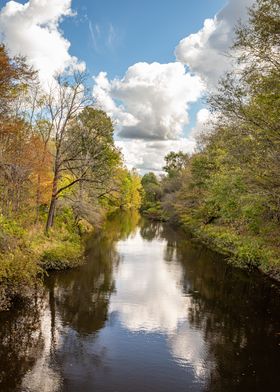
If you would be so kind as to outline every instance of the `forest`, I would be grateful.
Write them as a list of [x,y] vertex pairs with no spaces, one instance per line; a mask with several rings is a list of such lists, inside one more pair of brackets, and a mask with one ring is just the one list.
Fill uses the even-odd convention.
[[197,143],[197,151],[191,156],[183,152],[170,152],[165,159],[164,174],[160,179],[152,173],[145,174],[141,180],[145,193],[142,210],[145,214],[153,219],[167,220],[181,224],[197,238],[212,248],[226,255],[232,263],[241,267],[258,268],[275,278],[279,278],[280,266],[279,243],[280,233],[280,91],[280,0],[258,0],[249,12],[250,18],[246,25],[238,24],[236,31],[236,37],[231,51],[235,66],[234,71],[225,75],[220,82],[218,90],[208,95],[207,100],[213,116],[205,131],[199,137]]
[[146,217],[179,225],[209,247],[227,256],[230,262],[242,267],[258,268],[275,278],[280,278],[280,112],[279,108],[280,74],[280,37],[279,0],[258,0],[250,10],[249,23],[238,25],[231,53],[234,58],[235,69],[223,77],[217,90],[208,94],[207,101],[214,118],[198,138],[196,151],[191,155],[184,152],[170,152],[165,158],[164,174],[158,176],[152,172],[140,176],[136,170],[129,170],[125,167],[122,155],[114,141],[114,124],[108,115],[94,105],[88,76],[81,72],[58,76],[52,85],[42,86],[35,70],[27,65],[24,57],[11,57],[3,43],[0,47],[0,309],[7,309],[14,298],[26,295],[40,282],[48,270],[57,270],[76,266],[83,261],[84,239],[87,234],[101,227],[107,216],[118,209],[139,209]]

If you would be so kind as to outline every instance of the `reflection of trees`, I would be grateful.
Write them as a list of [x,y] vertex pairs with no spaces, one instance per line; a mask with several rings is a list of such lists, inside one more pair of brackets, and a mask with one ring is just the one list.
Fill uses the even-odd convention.
[[[129,234],[134,232],[140,216],[132,211],[112,215],[101,231],[96,233],[87,243],[87,262],[77,270],[53,274],[48,281],[50,296],[50,308],[55,309],[51,313],[58,316],[60,321],[68,330],[61,341],[61,345],[56,349],[55,360],[58,364],[65,379],[64,384],[65,390],[87,390],[94,380],[94,369],[105,366],[104,360],[106,353],[102,347],[98,349],[94,344],[97,337],[97,333],[104,325],[107,319],[110,296],[114,290],[113,270],[117,267],[120,261],[118,253],[115,246],[118,240],[127,238]],[[68,372],[73,370],[83,376],[77,380],[67,377]]]
[[0,318],[0,390],[7,392],[20,390],[20,386],[25,373],[30,370],[43,350],[44,342],[42,336],[40,321],[42,306],[41,300],[37,298],[28,304],[19,307],[7,313],[1,313]]
[[152,241],[155,239],[164,239],[166,242],[166,246],[164,259],[167,261],[172,261],[176,255],[178,241],[181,236],[182,238],[182,233],[171,226],[170,225],[155,221],[150,221],[147,219],[142,219],[141,224],[140,233],[143,238],[148,241]]
[[183,274],[181,286],[186,295],[191,295],[188,313],[189,324],[195,329],[202,331],[207,349],[206,367],[211,371],[204,391],[214,392],[253,391],[277,390],[280,382],[279,364],[280,322],[280,301],[279,290],[271,287],[271,283],[257,273],[248,273],[230,266],[223,261],[221,257],[209,251],[204,247],[185,239],[186,235],[178,230],[173,229],[167,225],[145,221],[141,229],[141,234],[151,240],[155,238],[167,240],[164,258],[166,262],[181,262],[183,269]]
[[[89,380],[86,375],[92,373],[92,367],[104,366],[102,359],[105,354],[102,350],[88,354],[90,340],[91,344],[95,338],[94,334],[103,327],[107,318],[109,299],[114,289],[113,270],[119,263],[119,257],[114,245],[120,239],[125,238],[135,230],[140,216],[134,212],[112,216],[102,231],[96,233],[88,242],[87,261],[81,268],[57,273],[51,274],[46,283],[48,291],[40,301],[34,301],[27,306],[0,316],[0,390],[10,392],[27,390],[36,391],[43,385],[51,390],[57,390],[55,386],[60,382],[60,373],[65,374],[70,366],[74,363],[77,370],[80,366],[80,373],[85,375],[85,383]],[[61,334],[63,326],[68,333]],[[78,385],[77,389],[84,390]]]
[[79,333],[90,333],[99,330],[104,324],[106,320],[109,297],[114,288],[114,284],[112,278],[112,273],[113,263],[118,263],[117,255],[113,249],[110,241],[106,238],[99,236],[99,238],[95,238],[94,247],[88,252],[88,261],[83,267],[78,270],[57,274],[50,279],[49,284],[49,290],[54,292],[55,300],[55,305],[58,309],[63,323],[69,325]]
[[167,225],[163,225],[161,233],[161,237],[166,240],[166,247],[164,257],[165,261],[170,262],[175,259],[177,259],[177,245],[182,234],[180,231],[173,228],[169,225],[165,224]]
[[55,304],[58,308],[62,322],[70,326],[80,334],[89,334],[97,331],[102,328],[107,318],[108,307],[110,296],[114,289],[113,272],[113,268],[119,264],[119,256],[114,246],[118,240],[125,238],[134,231],[138,223],[139,215],[136,211],[128,211],[120,214],[114,214],[106,223],[102,231],[98,232],[88,241],[87,260],[84,266],[76,270],[56,274],[51,277],[48,282],[50,293],[54,292],[55,300]]
[[143,238],[148,241],[152,241],[157,238],[161,238],[161,234],[163,226],[160,222],[152,221],[148,221],[147,219],[143,219],[141,222],[141,226],[140,233],[142,237]]
[[107,232],[107,236],[113,236],[114,241],[127,239],[129,235],[134,234],[138,225],[140,221],[140,215],[138,211],[134,209],[123,211],[118,211],[110,216],[107,221],[103,230],[103,231]]
[[219,257],[201,247],[195,247],[187,241],[178,243],[177,248],[178,257],[181,261],[184,269],[186,294],[192,292],[192,299],[189,311],[189,321],[192,326],[203,331],[204,337],[209,349],[208,363],[215,363],[210,376],[206,391],[254,391],[275,390],[279,383],[279,338],[277,334],[280,330],[279,299],[279,292],[272,288],[268,282],[258,274],[247,273],[229,266]]

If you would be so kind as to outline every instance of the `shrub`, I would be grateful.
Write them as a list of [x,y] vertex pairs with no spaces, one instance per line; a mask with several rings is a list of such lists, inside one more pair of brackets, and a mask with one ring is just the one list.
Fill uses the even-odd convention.
[[12,253],[0,254],[0,310],[7,309],[10,307],[12,300],[16,297],[23,297],[28,294],[26,293],[39,282],[38,277],[42,276],[42,270],[37,263],[33,253],[24,253],[21,249],[17,249]]
[[68,241],[63,242],[65,243],[59,243],[48,249],[44,251],[41,257],[40,265],[41,265],[43,269],[48,270],[60,270],[64,269],[71,268],[78,266],[83,262],[82,253],[82,247],[78,244]]

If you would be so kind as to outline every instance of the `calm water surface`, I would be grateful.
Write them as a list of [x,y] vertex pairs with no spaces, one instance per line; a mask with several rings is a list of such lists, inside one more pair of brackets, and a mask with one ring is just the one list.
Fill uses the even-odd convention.
[[165,225],[143,221],[135,212],[112,218],[104,230],[90,239],[86,265],[71,271],[51,274],[42,290],[37,293],[26,306],[20,306],[12,312],[2,313],[0,320],[0,391],[51,392],[61,391],[78,392],[142,392],[219,391],[223,392],[240,391],[278,391],[280,383],[280,310],[279,289],[266,279],[258,275],[253,276],[228,266],[216,255],[189,241],[181,233]]

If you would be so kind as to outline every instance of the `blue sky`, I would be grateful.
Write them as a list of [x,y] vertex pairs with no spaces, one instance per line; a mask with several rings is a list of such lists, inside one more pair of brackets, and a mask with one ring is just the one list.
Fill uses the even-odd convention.
[[[109,77],[122,76],[130,65],[141,61],[166,63],[174,60],[174,49],[180,40],[190,34],[195,32],[201,28],[205,19],[213,17],[225,4],[225,0],[127,0],[74,0],[71,8],[77,12],[77,18],[67,18],[62,24],[65,35],[71,42],[71,52],[78,57],[85,60],[91,74],[96,74],[102,71],[108,72]],[[96,42],[92,39],[89,24],[94,32]],[[100,32],[96,32],[96,25]]]
[[235,26],[239,19],[246,21],[248,8],[254,0],[116,0],[24,0],[12,1],[0,0],[0,37],[12,55],[23,54],[29,63],[39,71],[39,76],[44,87],[54,79],[56,75],[70,69],[86,67],[93,87],[93,97],[97,106],[109,114],[115,123],[117,145],[122,149],[127,165],[143,171],[151,170],[160,171],[164,161],[164,157],[170,150],[192,152],[196,147],[195,135],[206,130],[211,114],[207,108],[204,99],[207,92],[215,90],[219,79],[225,72],[232,70],[232,65],[227,54],[233,42]]
[[[122,77],[129,66],[141,61],[167,63],[175,60],[174,50],[179,41],[183,38],[201,28],[205,19],[213,17],[225,4],[225,0],[133,0],[74,0],[71,8],[76,11],[78,16],[74,19],[70,18],[65,19],[61,26],[65,35],[71,42],[71,53],[86,62],[90,74],[95,75],[102,71],[107,71],[109,78]],[[188,126],[183,129],[186,135],[195,124],[197,111],[204,105],[200,102],[190,105],[189,115],[190,119]]]
[[[213,17],[225,4],[225,0],[133,0],[74,0],[71,8],[76,11],[78,16],[74,19],[70,18],[65,19],[62,25],[65,35],[71,42],[70,52],[86,62],[90,74],[95,75],[102,71],[107,71],[109,78],[122,77],[129,66],[141,61],[167,63],[175,60],[174,50],[179,41],[184,37],[199,30],[202,26],[205,19]],[[188,133],[195,123],[197,111],[204,105],[200,102],[190,105],[190,121],[184,132]]]

